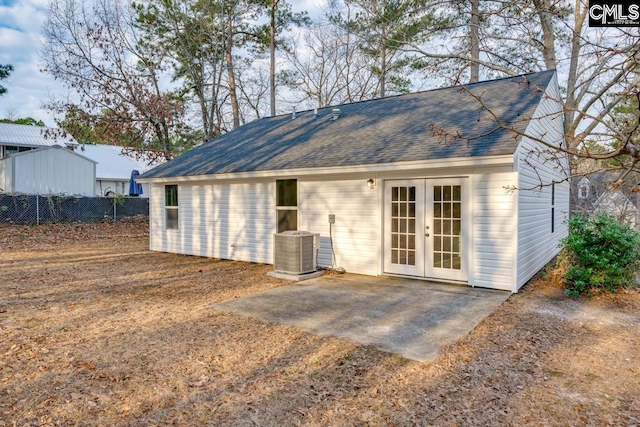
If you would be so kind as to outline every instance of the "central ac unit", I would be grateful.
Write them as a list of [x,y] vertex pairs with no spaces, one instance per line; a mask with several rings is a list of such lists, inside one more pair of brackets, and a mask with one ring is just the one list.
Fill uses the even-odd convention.
[[316,271],[316,239],[320,235],[304,231],[286,231],[274,235],[274,270],[281,273],[298,275]]

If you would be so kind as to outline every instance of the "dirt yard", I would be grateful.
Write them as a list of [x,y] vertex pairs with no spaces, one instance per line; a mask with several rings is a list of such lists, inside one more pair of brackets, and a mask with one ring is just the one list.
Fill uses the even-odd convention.
[[540,277],[511,298],[467,336],[444,349],[436,361],[421,364],[340,339],[314,336],[289,327],[213,311],[210,304],[286,284],[266,276],[270,266],[149,252],[146,222],[28,226],[0,226],[0,426],[330,426],[477,426],[481,425],[546,426],[640,426],[640,292],[633,291],[587,300],[568,300],[550,277]]

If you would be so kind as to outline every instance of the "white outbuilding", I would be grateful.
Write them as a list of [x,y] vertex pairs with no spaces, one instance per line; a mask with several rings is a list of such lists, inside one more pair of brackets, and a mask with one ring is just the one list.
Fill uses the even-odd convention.
[[92,196],[96,173],[96,162],[74,152],[73,149],[78,145],[74,138],[60,129],[8,123],[0,123],[0,192],[7,193],[37,194],[44,195],[55,194]]
[[525,75],[259,119],[218,137],[141,176],[139,180],[150,184],[150,246],[152,250],[273,264],[275,234],[288,230],[302,230],[320,235],[316,262],[322,266],[341,267],[351,273],[413,277],[515,292],[558,253],[560,240],[568,234],[565,219],[569,211],[569,185],[566,178],[568,158],[552,148],[564,146],[563,117],[557,80],[554,70]]
[[48,195],[92,196],[96,170],[96,162],[58,145],[48,146],[12,154],[0,160],[0,190],[5,193],[14,193]]

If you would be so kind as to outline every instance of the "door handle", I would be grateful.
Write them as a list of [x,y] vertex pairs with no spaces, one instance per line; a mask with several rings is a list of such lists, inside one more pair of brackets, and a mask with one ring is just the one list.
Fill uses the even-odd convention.
[[425,233],[425,236],[428,237],[429,237],[429,233]]

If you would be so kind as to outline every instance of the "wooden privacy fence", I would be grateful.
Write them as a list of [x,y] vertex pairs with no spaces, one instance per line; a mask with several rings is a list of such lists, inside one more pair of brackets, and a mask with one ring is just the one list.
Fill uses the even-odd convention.
[[125,197],[121,196],[113,197],[84,197],[49,195],[45,196],[37,195],[30,195],[0,194],[0,222],[37,224],[44,223],[85,222],[102,220],[106,218],[115,220],[131,216],[140,215],[149,216],[149,198]]

